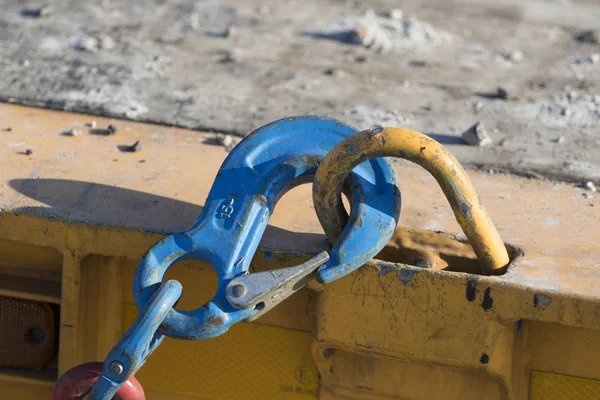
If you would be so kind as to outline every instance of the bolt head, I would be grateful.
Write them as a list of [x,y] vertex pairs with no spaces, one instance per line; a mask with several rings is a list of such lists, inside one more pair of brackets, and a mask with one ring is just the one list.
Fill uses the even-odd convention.
[[27,336],[28,341],[33,345],[38,345],[44,342],[44,341],[46,337],[46,333],[43,329],[36,327],[29,329]]
[[110,365],[110,370],[112,374],[118,375],[122,374],[124,370],[123,364],[121,362],[117,361],[113,361]]
[[236,284],[231,288],[232,292],[232,295],[237,298],[243,297],[246,294],[247,290],[245,286],[241,284]]

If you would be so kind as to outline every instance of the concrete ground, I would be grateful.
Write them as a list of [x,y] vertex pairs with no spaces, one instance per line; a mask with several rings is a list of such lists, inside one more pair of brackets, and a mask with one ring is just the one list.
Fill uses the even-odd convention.
[[[599,28],[600,4],[594,0],[534,0],[530,1],[452,0],[409,1],[311,0],[281,2],[273,0],[174,1],[100,0],[89,2],[59,0],[46,2],[0,0],[0,100],[232,134],[241,136],[266,123],[282,117],[307,113],[332,116],[363,129],[377,125],[409,127],[426,133],[446,144],[465,165],[574,182],[600,181],[600,31],[586,31]],[[483,147],[464,144],[460,134],[478,121],[485,126],[494,143]]]

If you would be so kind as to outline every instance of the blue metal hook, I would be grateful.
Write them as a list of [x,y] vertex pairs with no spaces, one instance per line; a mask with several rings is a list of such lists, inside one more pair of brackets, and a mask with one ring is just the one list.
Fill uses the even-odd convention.
[[[340,141],[356,132],[354,128],[329,118],[303,116],[279,120],[256,130],[239,143],[228,156],[221,167],[198,220],[187,230],[166,237],[150,249],[140,261],[134,277],[134,295],[137,306],[141,311],[160,286],[165,273],[172,264],[185,259],[201,260],[211,265],[219,277],[219,286],[213,299],[196,310],[190,311],[171,310],[160,325],[159,332],[170,337],[191,340],[214,337],[225,333],[232,324],[255,317],[265,312],[264,301],[242,309],[228,301],[227,289],[232,280],[247,275],[250,263],[278,199],[288,190],[301,183],[310,181],[323,157]],[[397,224],[400,207],[400,198],[395,171],[387,159],[376,159],[360,164],[347,179],[351,212],[344,231],[330,253],[328,261],[319,268],[319,276],[327,276],[327,282],[342,277],[370,260],[390,239]],[[321,255],[311,266],[313,270],[328,258]]]

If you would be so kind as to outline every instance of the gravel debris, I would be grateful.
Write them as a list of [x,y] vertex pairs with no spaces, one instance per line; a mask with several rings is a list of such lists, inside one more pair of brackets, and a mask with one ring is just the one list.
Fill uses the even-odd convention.
[[225,146],[227,147],[233,143],[233,139],[231,135],[223,134],[217,134],[215,137],[216,142],[220,145]]
[[353,30],[360,43],[365,47],[374,51],[383,53],[389,51],[392,46],[390,36],[378,25],[373,24],[369,25],[361,26]]
[[599,44],[600,42],[600,31],[598,30],[584,30],[580,32],[575,36],[576,40],[583,43]]
[[108,136],[116,134],[118,130],[116,126],[112,124],[110,124],[105,128],[101,128],[93,129],[95,128],[90,129],[90,134],[95,135]]
[[589,181],[585,183],[584,187],[590,191],[592,192],[596,192],[597,190],[596,186],[595,185],[592,181]]
[[136,141],[133,145],[129,146],[119,146],[119,150],[120,150],[123,152],[138,152],[142,150],[143,148],[142,142],[140,141]]
[[[16,24],[9,24],[0,44],[3,54],[0,58],[6,90],[5,101],[25,102],[22,92],[31,94],[32,100],[73,111],[93,111],[114,118],[126,117],[134,100],[147,102],[148,114],[134,110],[139,119],[218,132],[246,132],[248,126],[257,126],[280,116],[322,110],[336,118],[365,123],[395,125],[410,113],[415,115],[411,128],[427,132],[447,132],[452,125],[456,136],[480,119],[494,139],[491,151],[503,151],[486,159],[478,147],[464,145],[460,157],[466,163],[482,160],[485,166],[508,165],[515,169],[534,167],[541,171],[554,156],[557,162],[544,175],[562,174],[562,161],[579,159],[594,165],[600,138],[592,131],[600,124],[599,103],[589,101],[589,96],[598,96],[599,64],[594,65],[592,54],[600,54],[600,45],[575,42],[574,35],[588,28],[600,33],[599,25],[582,21],[579,26],[570,23],[576,14],[585,12],[573,1],[573,13],[559,23],[555,19],[559,2],[554,1],[549,13],[537,14],[537,24],[521,24],[518,15],[508,15],[506,21],[497,20],[497,13],[482,13],[477,24],[447,13],[444,7],[394,3],[372,3],[354,0],[300,5],[295,14],[283,3],[270,3],[272,18],[257,16],[258,4],[195,2],[167,2],[157,7],[154,20],[136,5],[101,0],[94,6],[76,7],[68,10],[53,0],[7,5],[6,18],[16,18]],[[107,34],[117,43],[109,53],[103,43],[98,43],[98,53],[77,52],[73,48],[74,39],[90,37],[101,40]],[[383,33],[387,55],[376,53],[378,40],[357,37],[356,28],[370,27],[369,20]],[[18,14],[24,7],[35,8],[47,2],[56,6],[55,14],[46,19],[19,18]],[[182,43],[166,46],[157,39],[174,24],[184,33]],[[240,39],[211,39],[206,32],[222,33],[230,24],[239,29]],[[555,104],[551,91],[561,91],[562,84],[569,84],[580,94],[574,99],[566,96]],[[563,173],[582,176],[577,181],[595,180],[599,168],[573,169]],[[58,85],[68,72],[85,66],[81,80]],[[196,104],[168,101],[173,90],[183,90]],[[340,44],[333,34],[353,31],[354,45]],[[226,51],[240,50],[242,61],[234,65],[235,57],[227,55],[220,66],[216,59]],[[498,85],[507,88],[511,101],[502,101],[494,96]],[[256,104],[269,103],[268,112],[255,112],[254,107],[243,104],[250,98]],[[116,144],[132,144],[134,136],[119,131]],[[211,71],[189,80],[189,71],[200,67]],[[419,70],[408,66],[411,60],[424,60],[428,66]],[[214,104],[231,106],[237,115],[231,118]],[[22,27],[27,28],[23,51],[14,50],[22,37]],[[75,126],[87,135],[89,129],[68,123],[51,135]],[[489,6],[477,1],[472,4],[475,15]],[[22,70],[16,62],[24,57],[31,61],[30,67]],[[98,131],[103,131],[111,120],[101,119]],[[578,56],[587,59],[584,65],[572,65]],[[165,54],[153,59],[146,71],[146,63],[156,52]],[[502,126],[503,134],[494,134],[493,126]],[[304,82],[313,86],[311,90],[298,89]],[[269,97],[271,87],[284,87]],[[324,75],[327,66],[333,68],[331,76]],[[377,7],[375,12],[363,12],[369,6]],[[499,147],[503,137],[507,138],[505,149]],[[162,57],[172,57],[172,62],[162,63]],[[464,55],[479,46],[471,58]],[[531,137],[536,130],[543,133],[539,138]],[[7,141],[19,141],[6,133]],[[473,93],[474,89],[483,89],[483,94]],[[345,71],[352,75],[338,79]],[[126,128],[116,119],[120,131]],[[516,92],[520,101],[512,101]]]
[[217,144],[223,146],[225,149],[225,151],[230,152],[241,140],[241,138],[235,137],[231,135],[225,134],[217,134],[214,138]]
[[24,9],[21,11],[21,15],[26,17],[35,18],[49,17],[54,11],[54,9],[51,5],[45,4],[37,8],[30,8]]
[[98,48],[101,49],[106,50],[110,50],[114,48],[115,47],[115,43],[114,39],[110,36],[106,35],[99,38],[96,38],[98,44]]
[[240,60],[238,53],[233,51],[226,51],[219,57],[218,62],[223,64],[230,63],[238,63]]
[[94,37],[86,37],[84,38],[80,38],[75,40],[73,44],[73,49],[80,51],[84,51],[94,53],[98,51],[100,47],[100,44],[98,39]]
[[238,29],[234,26],[228,26],[223,32],[223,37],[226,38],[232,38],[238,36]]
[[332,76],[340,78],[345,77],[349,75],[347,72],[342,69],[338,68],[327,68],[324,72],[325,76],[326,75]]
[[200,21],[200,17],[199,13],[195,12],[191,14],[190,15],[188,25],[191,30],[195,32],[199,31],[201,27]]
[[398,21],[402,20],[404,15],[403,11],[400,9],[391,9],[386,15],[388,18],[393,20]]
[[485,127],[481,122],[477,122],[463,133],[461,137],[463,141],[470,145],[475,146],[483,147],[492,144],[493,141],[492,138]]
[[66,132],[65,132],[67,136],[71,136],[74,137],[82,135],[82,131],[78,129],[72,128],[74,129],[71,129]]
[[570,126],[594,126],[600,123],[600,98],[598,95],[584,94],[579,94],[571,90],[561,92],[523,104],[515,106],[515,112],[529,118],[534,118],[538,121],[547,126],[559,128]]
[[[389,14],[380,16],[370,9],[362,13],[343,14],[333,19],[321,30],[311,35],[321,38],[336,40],[344,43],[359,44],[371,50],[382,53],[389,51],[404,53],[408,51],[424,51],[442,45],[451,41],[452,37],[451,33],[435,29],[430,25],[417,19],[413,16],[404,17],[404,15],[398,19],[394,19]],[[396,16],[401,15],[396,11]]]
[[579,57],[575,59],[575,64],[599,64],[600,62],[600,53],[593,53],[588,56],[584,57]]
[[524,60],[524,54],[519,50],[512,50],[514,51],[505,52],[503,55],[506,60],[515,63],[517,63]]
[[507,89],[502,87],[498,87],[496,93],[496,97],[503,100],[508,100],[509,98],[509,93]]
[[50,5],[46,4],[37,9],[38,17],[46,17],[50,15],[54,12],[54,8]]

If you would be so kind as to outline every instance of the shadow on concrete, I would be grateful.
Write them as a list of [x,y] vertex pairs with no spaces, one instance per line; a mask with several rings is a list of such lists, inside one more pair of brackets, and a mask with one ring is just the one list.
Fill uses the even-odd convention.
[[426,133],[426,135],[440,143],[444,145],[466,145],[466,143],[462,140],[460,136],[457,136],[445,134],[430,133]]
[[346,44],[351,44],[355,45],[361,42],[357,35],[355,30],[339,30],[341,31],[329,32],[303,32],[303,36],[306,36],[315,39],[327,40],[331,40]]
[[42,10],[38,8],[26,8],[22,10],[21,9],[20,15],[25,18],[38,18],[41,16]]
[[91,135],[102,136],[109,136],[112,134],[108,129],[102,128],[93,128],[89,130],[89,134]]
[[507,98],[497,91],[492,91],[494,92],[475,92],[474,94],[475,96],[487,99],[497,99],[504,100]]

